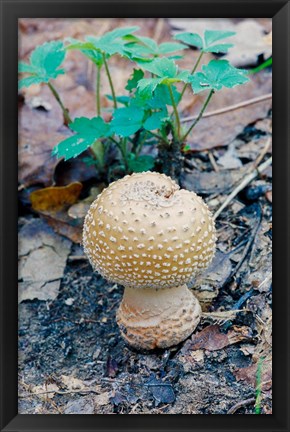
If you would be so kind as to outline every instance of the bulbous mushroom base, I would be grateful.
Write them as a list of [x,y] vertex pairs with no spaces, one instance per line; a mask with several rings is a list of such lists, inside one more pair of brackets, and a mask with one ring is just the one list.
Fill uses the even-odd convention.
[[164,289],[137,289],[126,287],[124,293],[123,299],[117,312],[117,322],[123,338],[132,346],[137,349],[150,350],[156,348],[166,348],[177,344],[184,340],[194,331],[200,320],[201,314],[201,309],[197,299],[185,285]]

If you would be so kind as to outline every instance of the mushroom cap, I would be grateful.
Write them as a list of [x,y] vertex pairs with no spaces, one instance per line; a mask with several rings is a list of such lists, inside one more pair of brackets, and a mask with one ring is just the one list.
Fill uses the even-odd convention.
[[92,267],[107,279],[129,287],[142,288],[166,288],[179,286],[187,282],[201,270],[207,267],[214,255],[216,238],[214,223],[211,214],[203,200],[193,192],[182,189],[168,176],[154,172],[145,172],[132,174],[110,184],[97,198],[92,204],[86,216],[83,231],[83,245]]

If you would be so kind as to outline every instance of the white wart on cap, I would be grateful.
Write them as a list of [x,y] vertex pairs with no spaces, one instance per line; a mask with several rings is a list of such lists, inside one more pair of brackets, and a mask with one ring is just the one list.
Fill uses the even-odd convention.
[[185,285],[197,273],[208,266],[214,255],[216,238],[213,220],[205,202],[193,192],[181,189],[170,177],[154,172],[131,174],[113,183],[101,193],[91,206],[85,219],[83,233],[83,241],[84,249],[94,269],[107,279],[125,285],[124,297],[117,313],[117,321],[123,337],[133,346],[137,348],[149,349],[172,346],[183,340],[192,333],[200,319],[200,307],[197,300]]

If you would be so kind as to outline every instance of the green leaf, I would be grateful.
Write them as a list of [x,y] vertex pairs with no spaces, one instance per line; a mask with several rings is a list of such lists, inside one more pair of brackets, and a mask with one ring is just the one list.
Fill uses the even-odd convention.
[[102,137],[110,136],[110,125],[104,122],[104,120],[100,117],[95,117],[91,119],[85,117],[75,118],[74,122],[70,123],[69,126],[76,134],[62,141],[56,146],[54,148],[52,154],[58,157],[63,157],[67,160],[80,154],[90,146],[98,139]]
[[148,57],[152,56],[156,57],[178,51],[185,49],[187,49],[187,46],[179,43],[173,42],[166,42],[159,45],[152,39],[147,37],[137,36],[139,37],[133,36],[135,37],[125,38],[131,42],[126,45],[126,48],[131,55],[131,56],[136,58],[141,57]]
[[111,122],[111,127],[113,132],[123,137],[127,137],[133,134],[142,127],[142,125],[144,114],[144,110],[141,109],[137,110],[132,107],[126,107],[124,108],[115,109],[113,114],[113,118]]
[[18,84],[18,88],[21,89],[21,88],[28,87],[34,84],[39,84],[43,82],[42,78],[40,78],[36,76],[29,76],[24,78],[20,80],[19,80]]
[[21,73],[32,73],[32,74],[36,72],[36,71],[35,67],[31,65],[21,61],[18,64],[18,72]]
[[161,110],[163,111],[155,112],[150,116],[147,118],[143,125],[144,129],[149,130],[154,130],[159,129],[164,121],[165,120],[168,118],[168,114],[166,110]]
[[129,79],[125,88],[127,90],[131,92],[132,90],[137,88],[138,83],[144,76],[144,72],[140,69],[134,69],[130,79]]
[[[125,96],[116,96],[116,101],[119,103],[127,106],[130,102],[131,101],[131,97],[127,96],[123,95]],[[107,99],[108,99],[112,101],[114,100],[112,96],[113,95],[108,94],[106,95]]]
[[157,86],[163,82],[164,78],[144,78],[146,79],[141,79],[138,83],[138,89],[139,91],[147,96],[149,96],[153,93]]
[[141,28],[137,26],[132,26],[130,27],[125,27],[117,28],[111,31],[104,34],[100,39],[103,41],[107,42],[111,42],[115,40],[131,34],[135,32]]
[[[153,109],[160,109],[165,106],[167,105],[172,106],[172,102],[169,91],[168,86],[164,85],[165,84],[161,84],[156,87],[156,88],[152,96],[148,101],[148,106]],[[177,90],[175,86],[172,86],[172,89],[175,103],[177,103],[178,102],[180,98],[180,94]]]
[[51,41],[37,47],[31,54],[30,59],[30,63],[36,70],[38,75],[43,78],[47,83],[50,78],[55,78],[64,71],[58,69],[63,61],[65,57],[65,53],[64,46],[62,41]]
[[189,45],[194,46],[199,48],[203,48],[203,41],[201,37],[197,34],[196,33],[184,32],[185,33],[180,33],[175,36],[175,39],[179,40]]
[[236,33],[232,31],[219,31],[205,30],[204,35],[205,46],[208,47],[212,45],[216,42],[223,39],[230,37],[235,35]]
[[66,50],[78,50],[81,52],[94,63],[97,67],[101,67],[103,64],[103,57],[101,53],[102,52],[97,51],[92,43],[79,41],[75,39],[71,38],[67,38],[67,40],[70,44],[65,47]]
[[205,30],[203,40],[198,34],[189,32],[181,33],[175,36],[175,39],[180,40],[186,44],[198,47],[203,52],[222,53],[226,53],[234,44],[216,44],[216,42],[229,37],[235,35],[235,32],[229,31],[219,31]]
[[227,60],[212,60],[209,64],[202,67],[202,72],[196,72],[193,76],[189,77],[189,81],[193,89],[194,93],[198,93],[205,90],[219,90],[223,87],[231,88],[245,83],[250,80],[247,76],[247,71],[233,67]]
[[155,161],[153,157],[149,155],[142,155],[138,157],[137,157],[132,153],[130,153],[128,159],[128,166],[131,171],[136,172],[140,172],[147,171],[153,168],[155,163]]
[[233,44],[216,44],[218,45],[211,46],[207,48],[205,48],[204,47],[203,52],[220,53],[224,53],[223,54],[228,52],[228,49],[234,46]]
[[178,68],[174,61],[165,57],[163,58],[158,58],[148,63],[143,64],[143,68],[148,71],[158,76],[158,77],[167,78],[172,78],[176,77]]
[[159,52],[157,52],[161,55],[167,54],[175,52],[189,48],[185,45],[180,43],[170,42],[166,42],[159,45]]
[[51,79],[55,79],[59,75],[64,73],[63,69],[59,69],[59,68],[65,57],[65,52],[63,42],[59,41],[51,41],[37,47],[35,49],[30,56],[30,65],[23,62],[19,62],[19,72],[30,73],[32,76],[20,80],[19,87],[27,87],[33,84],[46,83]]

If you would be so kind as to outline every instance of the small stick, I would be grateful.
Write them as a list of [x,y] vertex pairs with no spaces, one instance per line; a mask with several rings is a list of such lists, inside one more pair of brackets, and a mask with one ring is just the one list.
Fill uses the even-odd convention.
[[254,163],[254,167],[257,167],[259,164],[261,162],[268,151],[270,146],[272,142],[271,138],[269,138],[266,142],[265,146],[260,154],[257,158]]
[[53,390],[35,393],[31,393],[26,395],[22,394],[19,395],[19,398],[25,398],[27,397],[38,396],[53,393],[55,393],[61,395],[76,393],[93,393],[100,394],[97,390],[91,389],[79,389],[81,390],[77,390],[61,391]]
[[233,414],[240,408],[253,403],[255,402],[255,398],[250,398],[241,401],[232,406],[227,412],[227,414]]
[[219,172],[219,167],[217,165],[213,155],[211,152],[212,151],[207,151],[208,156],[211,164],[215,172]]
[[[213,116],[218,115],[232,111],[251,105],[262,102],[264,101],[272,98],[272,93],[270,93],[251,99],[226,107],[208,112],[203,115],[203,118],[205,118]],[[189,122],[193,120],[197,119],[198,115],[187,117],[181,119],[181,123]]]
[[246,176],[243,180],[232,192],[226,199],[220,207],[215,213],[213,217],[214,221],[215,220],[229,203],[235,198],[238,193],[242,190],[254,179],[268,167],[271,165],[272,161],[272,157],[269,157],[264,163],[257,167],[254,167],[255,171]]

